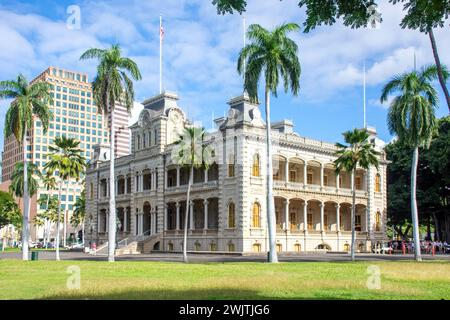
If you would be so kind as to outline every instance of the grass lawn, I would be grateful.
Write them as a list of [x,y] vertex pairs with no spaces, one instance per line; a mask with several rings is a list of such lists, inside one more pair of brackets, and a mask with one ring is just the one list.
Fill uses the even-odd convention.
[[[386,299],[450,299],[450,262],[429,261],[420,263],[406,261],[398,262],[307,262],[270,264],[246,262],[232,263],[222,263],[186,264],[174,262],[117,262],[113,263],[94,261],[36,261],[0,260],[0,299],[190,299]],[[69,275],[66,267],[77,265],[81,271],[81,288],[77,290],[70,290],[65,287]],[[369,276],[367,266],[378,265],[381,273],[381,289],[368,289],[366,284]]]

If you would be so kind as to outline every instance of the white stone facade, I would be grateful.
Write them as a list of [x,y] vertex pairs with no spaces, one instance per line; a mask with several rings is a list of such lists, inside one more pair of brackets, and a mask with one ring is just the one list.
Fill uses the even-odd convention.
[[[212,251],[246,253],[267,251],[266,186],[266,158],[265,125],[258,106],[251,103],[246,95],[231,99],[227,117],[216,119],[217,130],[207,134],[206,141],[213,151],[214,161],[208,168],[195,170],[190,203],[188,242],[188,251]],[[144,101],[144,108],[137,123],[130,127],[132,135],[131,155],[116,159],[116,206],[120,223],[118,239],[141,239],[152,238],[152,249],[167,251],[182,251],[188,171],[174,163],[171,156],[177,139],[184,126],[192,125],[178,105],[178,97],[170,92]],[[351,240],[350,216],[352,199],[350,174],[344,172],[336,176],[333,169],[334,154],[337,149],[333,144],[302,137],[293,131],[293,124],[285,120],[272,125],[274,193],[277,228],[277,249],[282,252],[297,252],[322,250],[348,251]],[[356,204],[357,247],[359,251],[367,251],[371,245],[385,240],[386,212],[386,170],[387,162],[382,151],[379,170],[372,168],[367,172],[358,169],[357,178]],[[109,165],[106,146],[98,146],[86,178],[87,200],[86,239],[100,243],[107,241],[108,189]],[[381,152],[380,141],[373,132],[373,139]]]

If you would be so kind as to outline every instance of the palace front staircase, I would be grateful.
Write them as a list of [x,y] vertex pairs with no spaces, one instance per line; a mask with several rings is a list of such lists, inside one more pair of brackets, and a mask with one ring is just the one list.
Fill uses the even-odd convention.
[[[162,235],[161,233],[151,234],[149,230],[142,234],[134,236],[129,237],[121,240],[117,243],[115,254],[117,256],[131,254],[138,254],[151,253],[157,243],[159,242]],[[105,242],[99,247],[97,249],[93,254],[100,255],[108,255],[108,242]]]

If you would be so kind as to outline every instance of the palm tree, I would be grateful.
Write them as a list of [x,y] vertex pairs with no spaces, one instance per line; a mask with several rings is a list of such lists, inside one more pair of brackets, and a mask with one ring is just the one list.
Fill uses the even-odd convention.
[[86,211],[85,190],[83,190],[80,197],[76,199],[74,206],[74,209],[73,214],[70,221],[73,227],[75,228],[81,225],[82,231],[82,240],[83,246],[85,241],[84,236],[84,224],[86,213]]
[[351,260],[355,261],[355,221],[356,199],[356,173],[357,167],[367,170],[372,166],[375,166],[378,171],[379,163],[378,157],[380,153],[374,149],[374,145],[369,140],[369,134],[366,129],[355,129],[352,131],[347,131],[343,133],[344,138],[346,145],[338,143],[335,145],[339,149],[335,154],[338,158],[334,161],[335,167],[335,171],[337,175],[343,170],[352,173],[352,200],[351,223],[352,240],[351,241]]
[[186,201],[186,207],[184,219],[184,229],[183,252],[183,260],[186,264],[188,262],[187,253],[187,235],[189,216],[189,211],[192,216],[193,212],[189,210],[190,206],[190,194],[191,186],[193,183],[193,173],[194,169],[202,168],[207,169],[211,161],[212,151],[210,147],[205,144],[205,137],[206,133],[204,128],[192,127],[185,128],[175,143],[176,145],[173,150],[172,154],[172,158],[174,162],[181,166],[187,167],[189,171],[189,177]]
[[134,93],[133,82],[127,74],[128,72],[133,80],[141,80],[141,75],[138,67],[136,63],[130,59],[122,56],[120,45],[114,45],[109,49],[99,49],[93,48],[86,51],[80,58],[83,60],[95,58],[99,60],[97,71],[97,75],[93,83],[93,93],[95,101],[99,111],[103,114],[109,115],[110,119],[110,187],[109,212],[108,261],[113,262],[115,253],[116,223],[115,194],[115,187],[113,182],[115,181],[114,172],[115,150],[114,139],[115,135],[114,120],[114,111],[116,103],[124,103],[129,113],[132,110],[134,101]]
[[[417,174],[417,169],[419,153],[419,147],[429,148],[433,135],[436,131],[437,121],[435,115],[435,110],[438,104],[438,94],[431,82],[439,77],[436,65],[423,67],[419,72],[415,71],[394,76],[384,87],[380,99],[382,103],[386,101],[391,94],[398,93],[391,103],[388,113],[387,119],[389,131],[393,134],[397,135],[400,141],[411,147],[413,154],[411,172],[411,209],[413,229],[413,235],[415,251],[415,260],[421,261],[418,214],[416,196]],[[446,80],[449,75],[448,71],[444,69],[444,76]]]
[[[20,162],[15,165],[14,171],[11,176],[11,183],[9,187],[9,191],[15,196],[19,198],[24,197],[24,167],[24,163]],[[37,191],[39,186],[38,181],[35,177],[42,179],[42,175],[38,167],[34,163],[30,163],[26,166],[27,168],[27,183],[26,183],[28,190],[28,194],[30,198],[35,195]]]
[[[46,174],[44,178],[43,179],[43,184],[46,189],[48,193],[45,199],[46,203],[46,207],[47,213],[49,210],[49,205],[50,199],[52,196],[53,191],[56,187],[57,185],[55,177],[52,175]],[[44,245],[46,246],[50,239],[50,234],[51,224],[49,219],[46,219],[46,233],[47,237],[46,238],[44,234]]]
[[61,137],[56,137],[54,141],[54,146],[49,147],[50,152],[48,156],[50,160],[44,167],[46,171],[49,175],[53,175],[57,170],[59,178],[58,207],[57,229],[56,240],[56,260],[60,260],[59,250],[60,236],[60,227],[61,195],[63,182],[73,178],[77,181],[80,179],[86,167],[85,158],[80,154],[84,151],[78,147],[80,143],[73,138],[68,138],[63,136]]
[[269,31],[256,24],[249,25],[247,36],[252,42],[244,47],[240,53],[238,61],[238,71],[241,75],[245,69],[244,80],[244,87],[252,101],[258,102],[258,84],[262,74],[264,74],[265,84],[265,104],[266,126],[267,162],[267,213],[270,251],[269,258],[269,262],[278,262],[275,243],[275,223],[273,191],[272,160],[271,131],[270,108],[270,95],[272,94],[277,98],[277,89],[281,77],[283,81],[285,93],[290,89],[294,95],[298,95],[301,69],[298,57],[298,47],[296,43],[286,35],[289,32],[299,30],[298,24],[293,23],[289,23],[276,27],[273,31]]
[[23,189],[24,207],[22,235],[22,260],[28,260],[29,219],[29,215],[30,197],[28,193],[27,162],[27,137],[28,131],[32,128],[34,119],[39,118],[42,124],[43,132],[46,133],[52,114],[47,106],[51,102],[50,89],[50,84],[43,82],[36,82],[29,84],[26,78],[21,74],[14,80],[0,81],[0,98],[14,99],[6,115],[4,133],[7,138],[13,134],[18,142],[22,144],[23,152],[23,164],[25,167],[23,180],[25,185]]

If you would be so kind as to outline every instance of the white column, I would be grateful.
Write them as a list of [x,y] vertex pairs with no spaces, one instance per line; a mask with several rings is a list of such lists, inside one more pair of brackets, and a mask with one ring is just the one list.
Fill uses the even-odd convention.
[[336,189],[339,189],[340,188],[339,179],[339,174],[337,174],[336,177],[336,184],[335,182],[336,186]]
[[143,229],[143,213],[139,213],[139,234],[143,234],[144,230]]
[[166,203],[164,206],[164,230],[168,230],[168,206]]
[[180,204],[178,201],[176,204],[176,230],[180,230]]
[[144,189],[144,176],[143,172],[140,172],[140,180],[139,178],[140,182],[140,191],[142,192]]
[[324,166],[325,165],[321,164],[320,171],[320,185],[322,189],[324,186]]
[[307,217],[307,209],[308,201],[304,201],[303,210],[304,226],[304,230],[306,233],[308,228]]
[[178,188],[180,185],[180,168],[181,167],[177,166],[176,173],[177,176],[176,177],[177,180],[176,185]]
[[127,208],[124,208],[124,220],[123,229],[125,233],[127,230]]
[[307,165],[305,160],[303,171],[304,171],[304,184],[306,187],[307,183]]
[[338,204],[335,205],[336,211],[336,231],[339,232],[340,232],[340,205]]
[[109,227],[109,210],[106,214],[106,224],[105,224],[106,226],[105,233],[108,233]]
[[204,201],[204,229],[207,230],[208,228],[208,201],[206,198]]
[[323,232],[324,232],[325,228],[324,227],[324,208],[325,206],[323,202],[322,202],[319,204],[320,208],[320,231]]
[[285,209],[285,230],[290,230],[289,212],[289,203],[290,203],[289,199],[288,199],[284,201]]
[[285,165],[285,182],[288,183],[289,181],[289,164],[286,158]]
[[151,212],[151,234],[155,234],[156,232],[156,220],[155,222],[156,218],[156,214],[155,212]]
[[107,190],[106,197],[109,198],[110,190],[109,192],[110,188],[110,180],[108,177],[106,187]]
[[190,230],[193,230],[194,228],[194,202],[192,201],[190,201],[189,206],[190,210],[189,208],[190,213],[189,211],[190,226]]
[[128,176],[125,176],[124,183],[124,193],[127,194],[129,193],[128,186],[128,182],[127,184],[128,180]]
[[165,168],[164,173],[164,184],[166,190],[168,186],[168,172],[167,168]]
[[208,181],[208,169],[205,169],[204,172],[204,182],[207,183]]

